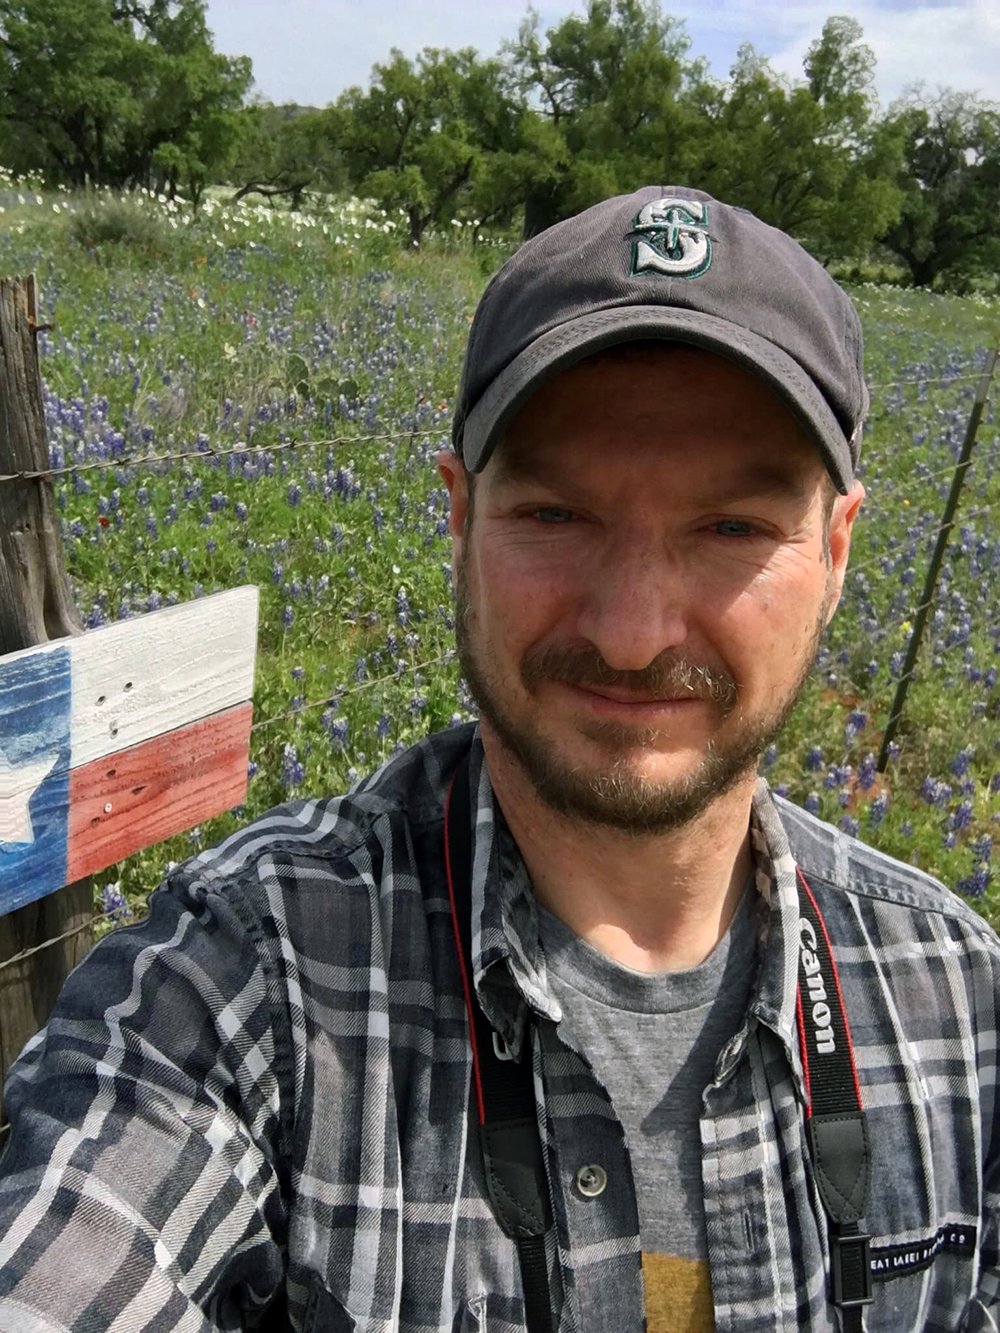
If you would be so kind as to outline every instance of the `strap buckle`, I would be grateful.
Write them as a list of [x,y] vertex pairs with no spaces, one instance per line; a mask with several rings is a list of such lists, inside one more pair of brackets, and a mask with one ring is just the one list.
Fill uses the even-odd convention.
[[859,1307],[873,1303],[873,1288],[870,1255],[870,1235],[859,1232],[852,1235],[831,1235],[831,1251],[834,1305],[844,1309]]
[[494,1052],[497,1058],[502,1061],[513,1061],[514,1057],[509,1047],[504,1039],[493,1028],[492,1033],[492,1040]]

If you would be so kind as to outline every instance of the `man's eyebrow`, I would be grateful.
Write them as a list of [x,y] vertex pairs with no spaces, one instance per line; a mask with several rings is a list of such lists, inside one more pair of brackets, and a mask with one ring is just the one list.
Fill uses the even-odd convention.
[[[751,498],[772,498],[803,502],[809,495],[803,477],[798,473],[764,464],[750,464],[734,470],[724,483],[703,491],[694,497],[694,502],[699,508]],[[502,455],[497,458],[492,485],[500,489],[534,482],[566,493],[587,490],[581,479],[553,466],[551,461],[537,455]]]

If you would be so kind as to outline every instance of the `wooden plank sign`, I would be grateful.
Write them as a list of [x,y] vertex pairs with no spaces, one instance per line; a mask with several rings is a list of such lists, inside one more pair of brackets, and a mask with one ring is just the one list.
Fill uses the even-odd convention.
[[244,586],[0,657],[0,914],[6,913],[243,802],[246,792],[258,616],[258,588]]

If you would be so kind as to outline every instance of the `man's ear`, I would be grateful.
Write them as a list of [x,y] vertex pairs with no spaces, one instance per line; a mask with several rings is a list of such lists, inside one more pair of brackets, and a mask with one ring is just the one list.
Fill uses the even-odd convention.
[[853,525],[865,495],[864,485],[856,479],[848,493],[835,499],[831,514],[829,531],[832,595],[828,606],[826,619],[828,624],[840,600],[847,567]]
[[460,560],[468,509],[468,479],[463,460],[450,449],[443,449],[436,456],[438,469],[447,487],[450,498],[450,508],[449,527],[453,542],[453,564]]

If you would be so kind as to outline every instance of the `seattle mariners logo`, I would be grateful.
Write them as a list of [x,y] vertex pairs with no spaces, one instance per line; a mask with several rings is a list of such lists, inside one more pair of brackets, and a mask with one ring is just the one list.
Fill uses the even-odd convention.
[[633,230],[643,234],[633,241],[630,273],[634,275],[646,272],[658,273],[673,277],[695,278],[709,269],[712,257],[711,241],[707,229],[708,208],[702,201],[665,197],[645,205],[634,220]]

